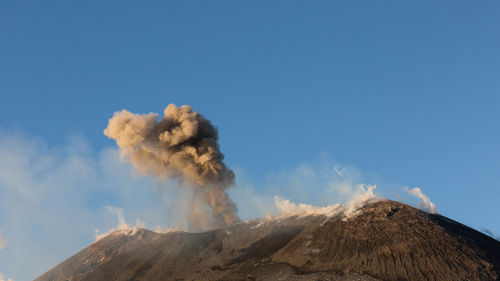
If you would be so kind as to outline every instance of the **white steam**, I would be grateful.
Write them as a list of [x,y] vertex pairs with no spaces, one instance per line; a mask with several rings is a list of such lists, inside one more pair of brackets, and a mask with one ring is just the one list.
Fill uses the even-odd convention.
[[[120,162],[120,154],[116,148],[92,152],[83,136],[70,136],[61,146],[51,146],[38,138],[0,130],[0,210],[1,227],[8,239],[8,245],[0,251],[0,271],[8,268],[9,272],[2,271],[17,280],[31,280],[86,246],[95,239],[94,230],[122,230],[144,226],[140,221],[146,221],[148,226],[160,225],[165,227],[151,227],[157,232],[168,232],[173,229],[188,230],[187,222],[182,223],[184,216],[174,211],[184,204],[188,204],[193,197],[194,188],[165,188],[149,177],[135,177],[130,174],[131,164]],[[361,173],[351,166],[341,166],[331,161],[320,161],[315,164],[303,164],[293,169],[270,174],[267,179],[256,185],[244,177],[244,172],[238,169],[238,188],[227,189],[237,203],[242,217],[248,219],[280,214],[280,207],[275,204],[274,196],[278,194],[290,202],[289,207],[297,213],[321,212],[313,206],[331,206],[339,203],[357,209],[356,195],[371,197]],[[376,195],[382,197],[387,186],[378,182]],[[113,211],[105,206],[122,206],[127,211]],[[420,204],[425,204],[435,210],[435,206],[424,201]],[[305,203],[294,207],[291,202]],[[135,219],[127,222],[126,217]],[[360,189],[360,185],[364,187],[365,193]],[[399,186],[397,191],[404,191]]]
[[429,197],[424,194],[420,188],[416,187],[411,189],[406,188],[407,192],[416,197],[420,199],[419,206],[419,208],[430,213],[434,214],[437,212],[435,204],[429,199]]
[[344,204],[334,204],[323,207],[319,207],[307,204],[299,203],[297,204],[281,198],[278,196],[274,197],[276,206],[281,216],[304,216],[317,215],[334,216],[341,215],[344,217],[349,217],[356,211],[367,203],[372,202],[378,199],[373,192],[376,186],[365,186],[361,184],[358,187],[358,192],[351,200]]
[[284,199],[278,196],[274,197],[276,207],[281,215],[288,216],[298,216],[303,217],[301,216],[318,215],[328,215],[333,213],[337,211],[341,206],[340,204],[336,204],[323,207],[319,207],[307,204],[301,203],[293,203],[286,199]]
[[[98,229],[96,229],[94,234],[95,240],[94,242],[96,242],[107,236],[112,235],[126,235],[131,236],[136,234],[138,230],[146,228],[146,223],[136,218],[135,225],[129,224],[131,223],[127,223],[124,214],[124,209],[112,206],[106,206],[106,210],[110,213],[116,216],[118,222],[116,226],[103,233]],[[176,230],[156,225],[151,228],[152,231],[159,233],[166,233],[178,231]]]
[[124,206],[127,215],[145,221],[149,225],[160,225],[169,226],[171,222],[165,215],[165,202],[158,195],[155,180],[142,177],[133,177],[130,173],[131,165],[120,162],[120,156],[117,149],[105,149],[97,152],[90,149],[85,138],[78,136],[69,136],[61,146],[50,146],[38,138],[17,132],[5,132],[0,129],[0,225],[9,245],[0,251],[0,271],[17,280],[32,280],[55,265],[87,246],[94,240],[94,232],[96,228],[107,230],[116,225],[114,217],[110,217],[105,205]]
[[231,195],[235,200],[245,219],[252,219],[265,216],[282,215],[333,214],[337,212],[343,212],[346,216],[361,207],[367,202],[377,198],[374,193],[375,185],[369,185],[364,183],[360,172],[351,166],[342,166],[330,160],[324,154],[319,165],[305,163],[292,170],[283,170],[278,173],[269,175],[268,180],[261,188],[256,187],[249,182],[242,171],[236,169],[239,179],[238,188],[233,190]]
[[141,228],[145,228],[146,224],[138,219],[136,219],[136,224],[133,226],[125,222],[125,219],[123,213],[124,209],[111,206],[106,206],[106,209],[111,213],[116,215],[118,220],[117,226],[104,233],[100,233],[100,230],[98,229],[95,230],[95,242],[96,242],[105,237],[112,234],[134,235]]

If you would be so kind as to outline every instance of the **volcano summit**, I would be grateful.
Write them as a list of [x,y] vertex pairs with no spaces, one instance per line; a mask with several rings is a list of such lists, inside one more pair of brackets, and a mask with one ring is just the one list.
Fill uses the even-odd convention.
[[500,280],[500,242],[473,229],[440,215],[430,214],[401,203],[387,200],[367,203],[349,216],[338,214],[331,216],[320,214],[304,216],[284,216],[238,223],[214,230],[200,233],[172,232],[161,234],[142,229],[133,229],[111,233],[42,275],[35,281],[54,280]]

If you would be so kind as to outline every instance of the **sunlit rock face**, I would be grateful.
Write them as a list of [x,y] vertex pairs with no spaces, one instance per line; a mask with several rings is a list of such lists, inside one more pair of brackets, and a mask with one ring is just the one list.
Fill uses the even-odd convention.
[[461,224],[441,216],[427,213],[400,203],[385,200],[367,204],[347,217],[339,213],[332,215],[321,213],[303,216],[282,216],[239,223],[208,232],[194,233],[181,232],[157,233],[142,229],[131,231],[123,231],[107,235],[72,257],[45,273],[35,280],[498,280],[500,275],[500,242]]

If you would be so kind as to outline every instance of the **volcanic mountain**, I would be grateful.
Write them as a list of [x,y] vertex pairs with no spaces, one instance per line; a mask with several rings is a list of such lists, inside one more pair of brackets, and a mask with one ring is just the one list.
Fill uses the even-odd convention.
[[157,233],[142,229],[133,229],[111,233],[55,267],[36,279],[37,281],[50,280],[277,280],[500,280],[500,242],[473,229],[440,215],[430,214],[398,202],[384,200],[367,204],[348,216],[344,214],[329,215],[321,214],[298,216],[282,216],[239,223],[223,228],[200,233],[177,232]]

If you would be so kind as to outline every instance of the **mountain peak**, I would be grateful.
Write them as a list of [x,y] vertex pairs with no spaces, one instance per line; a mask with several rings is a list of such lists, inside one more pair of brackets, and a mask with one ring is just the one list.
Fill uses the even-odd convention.
[[498,280],[500,273],[500,242],[459,223],[440,215],[430,214],[398,202],[386,200],[367,203],[349,216],[329,216],[321,214],[284,216],[239,223],[220,229],[199,233],[175,232],[162,234],[140,229],[131,235],[117,233],[103,238],[41,276],[37,280],[279,280],[481,280]]

